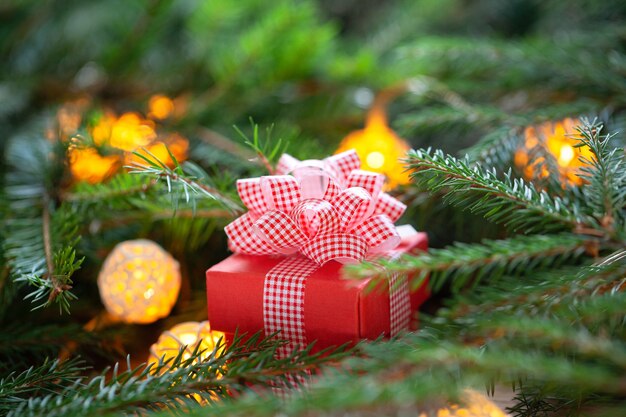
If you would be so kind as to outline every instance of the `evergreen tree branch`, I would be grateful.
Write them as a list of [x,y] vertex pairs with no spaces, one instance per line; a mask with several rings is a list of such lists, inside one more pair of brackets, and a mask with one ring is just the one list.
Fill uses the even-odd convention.
[[0,379],[0,414],[5,415],[21,403],[27,401],[29,398],[49,394],[54,395],[65,387],[74,386],[81,378],[81,374],[87,369],[79,358],[75,358],[67,361],[52,360],[47,360],[41,365],[31,367],[20,373],[14,372]]
[[167,185],[167,190],[171,193],[175,184],[180,187],[179,191],[183,194],[186,202],[188,202],[197,195],[202,195],[220,203],[235,215],[242,212],[241,205],[236,202],[224,193],[216,188],[199,181],[199,176],[208,177],[198,166],[187,162],[184,166],[187,171],[191,171],[191,173],[185,172],[183,166],[179,165],[174,156],[170,153],[171,158],[175,161],[175,168],[171,169],[152,154],[148,150],[144,149],[146,155],[136,152],[134,154],[144,160],[147,164],[135,163],[128,167],[131,169],[130,173],[143,175],[155,178],[157,180],[164,180]]
[[82,203],[102,201],[104,200],[108,201],[120,198],[125,198],[137,194],[143,194],[148,192],[157,182],[156,178],[148,181],[141,177],[122,174],[118,174],[106,183],[91,184],[85,183],[81,183],[71,192],[67,192],[62,195],[63,201],[71,203]]
[[[458,398],[459,389],[470,386],[480,389],[492,381],[509,382],[532,379],[570,393],[581,394],[578,403],[572,405],[573,409],[594,397],[583,394],[585,387],[617,401],[624,392],[622,368],[610,363],[578,362],[566,356],[555,355],[552,348],[545,351],[518,347],[514,344],[488,346],[465,346],[424,329],[421,335],[410,334],[397,341],[366,344],[362,346],[363,355],[345,360],[339,370],[326,369],[325,375],[306,392],[295,393],[284,402],[271,397],[248,395],[231,402],[225,401],[203,409],[196,406],[188,412],[190,416],[211,415],[270,416],[279,414],[309,416],[369,415],[374,410],[386,410],[385,415],[406,415],[407,409],[415,416],[431,408],[433,400],[441,398],[451,399]],[[554,339],[553,335],[538,334],[535,347],[548,346]],[[626,351],[622,343],[605,347],[605,352],[618,353],[621,358]],[[587,337],[585,349],[593,350],[606,342]],[[528,323],[524,335],[528,341],[539,326]],[[578,335],[572,332],[565,340],[575,339]],[[618,402],[621,410],[626,409],[626,404]],[[162,412],[156,416],[166,415]]]
[[[472,293],[464,295],[458,295],[452,307],[441,311],[439,316],[451,319],[460,320],[464,318],[469,320],[473,317],[480,317],[494,311],[498,311],[504,314],[513,314],[517,315],[532,314],[552,315],[556,314],[558,309],[567,308],[595,296],[618,293],[626,290],[626,281],[623,277],[626,273],[626,266],[618,264],[613,264],[604,266],[587,266],[582,268],[566,267],[530,274],[522,281],[515,277],[506,277],[493,285],[479,287]],[[561,311],[558,313],[568,315],[567,312]]]
[[22,136],[18,135],[9,142],[7,153],[7,163],[14,170],[7,175],[5,190],[9,215],[4,221],[6,237],[3,243],[4,251],[10,267],[13,281],[19,285],[26,282],[34,289],[26,296],[36,304],[34,308],[41,308],[56,303],[62,311],[69,312],[69,302],[77,297],[70,291],[72,283],[71,276],[81,265],[82,259],[77,257],[74,248],[78,240],[78,220],[71,211],[54,205],[55,181],[60,177],[65,150],[62,146],[56,147],[41,137]]
[[589,182],[582,189],[592,215],[600,220],[599,222],[606,232],[607,237],[616,240],[626,240],[626,164],[624,154],[624,149],[610,146],[613,135],[609,134],[605,135],[601,134],[603,126],[597,119],[591,120],[582,118],[583,125],[577,129],[579,133],[580,146],[587,146],[595,156],[591,159],[580,157],[585,166],[581,169],[582,177]]
[[211,352],[201,351],[198,344],[188,357],[182,348],[177,357],[159,361],[156,365],[143,365],[120,372],[118,363],[109,377],[106,372],[88,381],[81,379],[58,393],[35,397],[21,403],[7,415],[12,417],[45,415],[50,416],[78,416],[93,413],[103,414],[121,411],[144,414],[150,410],[168,409],[170,413],[184,411],[198,404],[212,404],[230,394],[248,390],[250,386],[269,387],[282,381],[288,383],[287,374],[302,375],[316,367],[321,363],[338,360],[347,354],[340,352],[330,353],[326,351],[316,354],[310,354],[310,347],[300,351],[295,351],[287,358],[275,359],[276,349],[284,343],[272,338],[260,339],[258,333],[246,341],[237,336],[230,346],[224,347],[221,343]]
[[428,150],[411,150],[406,161],[408,167],[412,172],[411,177],[418,185],[432,192],[446,190],[445,200],[449,203],[463,207],[496,223],[501,223],[513,230],[522,230],[527,233],[567,230],[594,236],[605,235],[593,219],[583,215],[576,202],[566,201],[558,197],[553,197],[521,179],[512,179],[510,173],[505,173],[503,181],[499,179],[495,170],[484,170],[477,166],[473,166],[467,158],[460,160],[438,151]]
[[[530,274],[521,282],[514,277],[504,279],[491,285],[478,288],[473,294],[459,295],[450,308],[442,310],[438,316],[447,320],[465,320],[466,324],[485,315],[489,316],[492,312],[497,311],[503,314],[519,315],[532,314],[552,315],[557,314],[570,316],[576,309],[570,306],[578,305],[587,299],[605,294],[614,294],[626,290],[626,282],[624,278],[626,267],[612,265],[603,267],[587,266],[582,269],[573,267],[562,268]],[[570,313],[559,310],[563,308],[573,309]]]
[[406,255],[394,260],[382,260],[377,263],[366,263],[346,267],[347,275],[359,278],[372,278],[371,286],[376,287],[380,280],[386,280],[390,273],[413,274],[411,288],[419,288],[427,277],[432,288],[437,291],[448,281],[452,281],[452,288],[457,291],[467,288],[470,283],[474,286],[487,279],[491,284],[506,275],[518,277],[532,274],[539,270],[555,267],[564,263],[575,261],[585,253],[587,245],[585,238],[569,234],[559,234],[557,235],[533,235],[527,236],[519,235],[507,240],[485,240],[479,244],[456,243],[452,246],[442,249],[431,249],[427,252],[415,256]]

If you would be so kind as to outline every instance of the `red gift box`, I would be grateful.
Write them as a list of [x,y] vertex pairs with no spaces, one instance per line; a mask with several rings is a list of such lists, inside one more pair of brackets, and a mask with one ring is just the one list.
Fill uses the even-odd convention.
[[[315,342],[315,351],[323,348],[348,342],[356,342],[364,338],[374,339],[383,334],[390,335],[390,298],[387,290],[366,291],[369,280],[356,282],[342,279],[342,264],[333,261],[327,263],[308,276],[306,280],[304,296],[304,328],[307,342]],[[227,333],[235,332],[251,334],[264,329],[264,281],[268,272],[285,259],[284,257],[235,254],[206,271],[208,317],[212,328]],[[427,237],[425,233],[414,233],[404,237],[396,251],[407,253],[427,250]],[[416,328],[416,311],[429,295],[426,281],[422,287],[410,294],[411,311],[413,316],[411,328]]]

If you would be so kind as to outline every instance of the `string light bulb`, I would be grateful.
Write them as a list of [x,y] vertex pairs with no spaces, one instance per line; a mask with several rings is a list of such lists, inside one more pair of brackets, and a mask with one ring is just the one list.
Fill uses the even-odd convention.
[[[546,122],[536,126],[530,126],[525,129],[523,145],[518,148],[514,156],[514,163],[520,169],[527,180],[534,180],[547,177],[557,173],[562,181],[574,185],[580,185],[585,181],[577,175],[585,164],[580,158],[592,159],[593,155],[588,146],[576,146],[580,142],[575,138],[578,133],[576,127],[581,125],[580,120],[567,118],[556,122]],[[558,173],[549,172],[544,156],[531,157],[537,148],[550,154],[554,159]]]
[[[161,360],[165,360],[175,358],[183,348],[182,359],[184,360],[189,359],[196,348],[204,353],[199,356],[199,360],[204,360],[211,354],[219,344],[220,340],[224,340],[224,333],[212,330],[208,321],[200,322],[187,322],[181,323],[162,333],[156,342],[150,347],[150,354],[149,363],[157,363]],[[223,342],[218,352],[218,355],[223,349]]]
[[409,183],[409,177],[399,159],[405,156],[410,147],[408,143],[397,136],[395,132],[388,126],[386,113],[383,103],[375,101],[373,106],[369,112],[363,129],[351,132],[342,140],[336,153],[340,153],[352,149],[356,151],[362,162],[362,169],[384,174],[387,178],[387,188],[391,189],[399,185]]
[[[117,172],[124,165],[130,165],[134,162],[146,163],[132,152],[137,152],[144,155],[152,154],[169,167],[174,167],[175,164],[169,153],[179,162],[186,160],[189,146],[189,141],[178,133],[165,133],[157,132],[157,125],[155,120],[162,120],[168,118],[180,106],[174,107],[174,102],[166,96],[156,95],[149,100],[149,118],[144,118],[141,114],[134,112],[128,112],[118,116],[112,110],[104,110],[93,122],[89,128],[89,132],[93,143],[91,147],[84,143],[79,146],[71,146],[68,150],[68,160],[71,173],[75,180],[96,183],[104,181]],[[66,130],[77,128],[81,121],[81,114],[68,107],[61,110],[57,117]]]
[[148,104],[149,108],[148,116],[155,119],[162,120],[167,119],[174,112],[175,108],[174,102],[168,97],[164,95],[159,94],[151,96]]
[[[508,417],[510,416],[484,395],[474,390],[467,389],[463,393],[462,398],[464,405],[453,405],[443,408],[438,409],[434,415],[437,417]],[[422,412],[418,417],[425,417],[428,415]]]
[[120,243],[113,250],[106,259],[98,276],[98,285],[101,298],[106,310],[113,316],[125,322],[143,324],[151,323],[168,315],[177,300],[181,282],[181,277],[178,262],[156,243],[145,239],[138,239]]

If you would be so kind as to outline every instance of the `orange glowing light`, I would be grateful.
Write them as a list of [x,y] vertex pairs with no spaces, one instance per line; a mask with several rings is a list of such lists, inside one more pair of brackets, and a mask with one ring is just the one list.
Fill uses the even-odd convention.
[[393,130],[388,127],[385,109],[381,104],[375,104],[368,114],[364,129],[352,132],[343,139],[336,153],[340,153],[352,149],[356,151],[362,161],[362,169],[382,173],[388,178],[386,188],[390,189],[409,182],[409,176],[399,161],[410,148],[409,144],[397,136]]
[[584,164],[579,157],[590,159],[594,156],[588,146],[574,147],[580,142],[574,138],[579,133],[574,129],[581,124],[580,120],[568,118],[557,122],[545,122],[538,126],[526,128],[524,145],[517,150],[514,156],[514,163],[522,171],[525,178],[530,180],[549,177],[550,173],[547,168],[543,157],[531,159],[530,152],[539,146],[552,155],[557,165],[561,180],[574,185],[581,185],[585,181],[577,175]]
[[[509,415],[483,395],[476,391],[472,390],[465,390],[462,397],[464,404],[463,406],[457,405],[452,405],[448,407],[437,410],[435,417],[508,417]],[[426,417],[426,413],[421,413],[418,417]]]
[[162,95],[153,95],[149,100],[148,107],[149,105],[149,117],[160,120],[163,120],[169,117],[174,112],[175,108],[175,104],[171,99],[166,96]]
[[151,323],[169,314],[177,299],[181,284],[181,277],[178,262],[168,253],[157,244],[149,240],[139,239],[120,243],[113,250],[106,259],[98,276],[98,287],[102,301],[109,314],[127,323]]
[[85,181],[91,183],[97,183],[102,181],[107,178],[119,169],[122,161],[119,155],[112,155],[104,156],[100,155],[96,149],[92,148],[71,148],[69,151],[69,162],[70,170],[74,178],[79,181]]
[[[170,167],[174,167],[174,162],[168,153],[168,149],[179,163],[183,161],[187,158],[187,153],[189,145],[187,139],[177,134],[172,134],[163,142],[159,141],[155,141],[145,148],[148,152]],[[146,162],[145,161],[133,153],[128,153],[126,160],[128,165],[132,164],[133,162],[143,164]],[[143,149],[137,149],[136,152],[147,156],[150,155]]]
[[114,122],[111,132],[110,141],[110,146],[126,151],[132,151],[137,148],[146,146],[157,137],[154,128],[154,123],[148,120],[144,120],[136,113],[129,112],[122,115]]
[[[103,181],[120,168],[123,163],[144,162],[131,152],[135,151],[142,153],[145,149],[172,168],[175,164],[167,151],[166,146],[180,163],[187,158],[189,142],[183,137],[175,133],[158,137],[154,121],[145,119],[137,113],[127,112],[118,117],[112,111],[106,110],[89,130],[95,147],[105,149],[107,153],[113,153],[108,156],[101,156],[96,149],[78,151],[72,148],[69,151],[69,163],[74,179],[94,183]],[[73,126],[76,121],[63,113],[64,120]]]
[[113,127],[117,119],[116,115],[112,111],[107,111],[103,114],[102,114],[95,125],[91,130],[91,135],[95,144],[98,146],[106,145],[110,140]]

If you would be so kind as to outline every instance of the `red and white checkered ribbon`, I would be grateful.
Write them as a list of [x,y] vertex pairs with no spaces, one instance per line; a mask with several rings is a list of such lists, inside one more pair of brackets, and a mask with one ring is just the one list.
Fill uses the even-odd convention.
[[[352,150],[321,160],[300,161],[284,153],[279,162],[276,175],[238,180],[237,185],[239,196],[250,211],[228,225],[225,230],[229,238],[229,246],[234,252],[255,255],[291,255],[267,273],[264,285],[264,325],[267,333],[282,331],[281,336],[293,343],[281,353],[285,355],[296,345],[304,346],[307,342],[304,330],[304,298],[306,278],[320,266],[330,261],[352,263],[361,261],[367,256],[388,253],[399,244],[400,238],[394,223],[403,213],[407,206],[382,191],[384,176],[377,173],[360,170],[360,161],[356,152]],[[410,310],[407,306],[408,286],[397,282],[401,277],[391,277],[390,284],[391,334],[395,333],[408,325]]]

